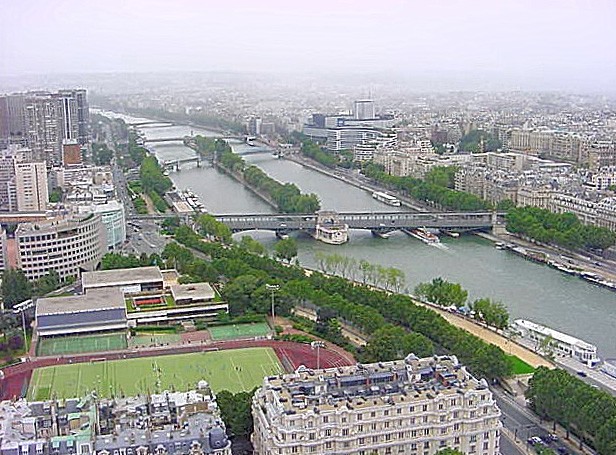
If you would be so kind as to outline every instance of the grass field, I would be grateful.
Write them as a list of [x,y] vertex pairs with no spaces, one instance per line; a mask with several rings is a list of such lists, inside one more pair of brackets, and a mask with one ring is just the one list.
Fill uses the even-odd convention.
[[514,355],[507,355],[513,366],[513,371],[515,375],[524,374],[529,374],[534,373],[535,369],[533,367]]
[[145,347],[149,347],[154,345],[175,344],[181,342],[181,335],[177,334],[153,333],[138,333],[130,338],[129,343],[129,348]]
[[28,399],[44,400],[54,396],[58,398],[79,397],[95,389],[99,397],[130,396],[142,393],[155,393],[167,390],[188,390],[197,386],[198,381],[205,379],[215,392],[226,390],[235,393],[239,391],[249,391],[262,384],[263,377],[282,372],[282,368],[274,351],[270,348],[249,348],[243,349],[163,356],[56,366],[36,369],[33,373],[28,392]]
[[220,326],[212,326],[208,329],[213,340],[228,340],[242,338],[249,338],[267,335],[272,331],[266,322],[260,322],[258,323],[237,324]]
[[114,333],[116,334],[94,335],[68,336],[49,338],[39,338],[37,346],[37,355],[42,356],[58,356],[66,354],[73,354],[91,352],[99,352],[126,349],[127,345],[126,335],[123,333]]

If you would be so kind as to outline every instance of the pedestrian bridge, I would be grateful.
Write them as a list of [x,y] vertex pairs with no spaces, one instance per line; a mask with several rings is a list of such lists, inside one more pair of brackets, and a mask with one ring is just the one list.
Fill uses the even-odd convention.
[[[364,229],[379,232],[388,232],[400,229],[410,229],[422,227],[459,231],[480,230],[489,229],[498,224],[504,224],[504,213],[490,212],[384,212],[380,213],[368,212],[354,212],[350,213],[336,213],[337,220],[351,229]],[[238,232],[250,230],[271,230],[277,232],[287,232],[301,230],[311,231],[316,228],[317,214],[264,214],[260,215],[220,215],[215,218],[226,225],[234,232]]]

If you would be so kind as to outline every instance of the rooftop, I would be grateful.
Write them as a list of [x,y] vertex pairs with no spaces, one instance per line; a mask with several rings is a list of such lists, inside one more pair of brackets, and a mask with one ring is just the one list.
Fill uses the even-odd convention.
[[551,336],[553,339],[569,345],[576,346],[582,349],[596,351],[597,347],[582,340],[567,334],[563,333],[542,325],[523,319],[518,319],[513,322],[519,326],[546,336]]
[[190,283],[188,284],[182,284],[172,285],[170,288],[175,301],[188,299],[195,300],[211,300],[215,298],[215,292],[209,283]]
[[125,306],[123,295],[120,289],[116,288],[110,289],[95,289],[87,290],[86,294],[81,295],[58,297],[42,297],[37,300],[36,309],[36,313],[37,317],[43,315],[51,315],[116,309],[123,309]]
[[157,281],[163,282],[163,276],[159,268],[155,266],[144,267],[125,269],[121,269],[87,272],[82,273],[82,285],[84,289],[95,287],[105,287],[116,286],[145,283]]
[[304,369],[292,374],[270,377],[264,379],[264,389],[273,393],[278,408],[287,414],[294,414],[305,410],[317,413],[344,407],[352,409],[372,406],[376,404],[392,404],[435,398],[438,394],[449,395],[463,394],[471,390],[483,390],[488,388],[485,380],[478,380],[471,375],[460,365],[455,357],[433,357],[420,359],[410,354],[406,359],[375,364],[350,366],[316,371]]

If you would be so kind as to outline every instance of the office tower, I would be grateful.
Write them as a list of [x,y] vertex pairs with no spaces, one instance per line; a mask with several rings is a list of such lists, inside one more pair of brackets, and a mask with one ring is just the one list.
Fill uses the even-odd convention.
[[25,114],[27,130],[27,139],[28,145],[32,150],[34,159],[38,161],[44,160],[54,164],[60,164],[61,160],[61,139],[62,135],[60,131],[61,125],[59,119],[59,107],[57,98],[48,93],[40,92],[26,95],[25,108]]
[[374,101],[370,100],[359,100],[354,102],[354,119],[358,120],[375,119],[375,112]]

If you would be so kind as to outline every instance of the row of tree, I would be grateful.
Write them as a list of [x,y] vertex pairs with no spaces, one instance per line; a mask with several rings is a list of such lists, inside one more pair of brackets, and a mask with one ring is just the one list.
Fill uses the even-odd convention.
[[572,431],[595,448],[600,455],[612,455],[616,453],[616,398],[603,390],[597,389],[560,369],[550,370],[544,367],[539,367],[535,372],[530,381],[526,396],[533,410],[542,418],[551,420],[563,426],[568,432]]
[[459,283],[452,283],[439,277],[431,281],[418,284],[415,289],[415,294],[420,298],[426,301],[446,307],[454,306],[458,308],[461,308],[467,305],[475,318],[482,321],[488,325],[501,329],[507,328],[509,324],[509,314],[507,308],[503,303],[492,300],[488,298],[480,298],[468,304],[468,293]]
[[[175,238],[179,242],[200,252],[210,259],[206,264],[195,267],[196,260],[186,265],[186,273],[202,273],[205,269],[211,278],[217,277],[225,283],[223,294],[229,303],[231,314],[242,314],[248,312],[269,313],[271,293],[266,289],[265,284],[277,284],[281,287],[276,294],[276,306],[278,314],[288,314],[294,306],[309,306],[320,309],[329,309],[335,317],[330,318],[348,321],[364,334],[371,335],[388,324],[400,327],[406,332],[416,334],[416,340],[428,341],[457,355],[475,374],[491,379],[507,376],[513,371],[509,361],[501,349],[489,344],[461,329],[454,327],[434,311],[415,304],[410,297],[351,282],[343,278],[314,272],[308,277],[302,268],[284,266],[269,257],[253,254],[243,248],[202,241],[196,233],[183,226],[176,230]],[[418,352],[427,345],[423,342],[416,347]],[[380,351],[375,348],[372,353]]]
[[219,154],[218,161],[221,166],[234,173],[241,176],[248,184],[269,196],[276,204],[280,212],[285,213],[314,213],[320,209],[320,202],[316,194],[302,194],[300,190],[295,184],[289,183],[283,184],[270,177],[258,167],[251,165],[247,165],[245,161],[238,155],[232,152],[231,147],[227,144],[224,151]]
[[167,210],[168,206],[164,199],[165,193],[173,187],[173,183],[168,177],[164,175],[157,159],[153,155],[149,155],[142,160],[140,168],[140,179],[143,190],[149,196],[158,212],[164,212]]
[[[482,199],[469,193],[453,190],[442,184],[450,185],[450,179],[448,176],[451,171],[444,171],[435,168],[429,171],[424,180],[417,179],[412,177],[400,177],[391,175],[385,172],[383,166],[372,163],[369,163],[364,166],[363,171],[364,175],[388,187],[396,190],[406,195],[443,209],[462,211],[475,211],[486,210],[491,208],[490,204]],[[445,179],[441,176],[445,172]]]
[[571,249],[603,250],[616,244],[616,233],[606,228],[594,226],[588,226],[581,223],[577,216],[571,213],[554,213],[548,210],[535,207],[510,208],[507,214],[507,231],[530,237],[540,242],[553,244]]
[[353,281],[360,280],[364,284],[371,284],[377,287],[387,289],[395,292],[399,292],[404,288],[405,282],[405,275],[403,271],[394,267],[385,267],[378,264],[373,264],[364,259],[358,260],[352,257],[336,254],[326,254],[322,252],[316,252],[315,258],[320,270],[324,273],[329,274],[338,275]]

